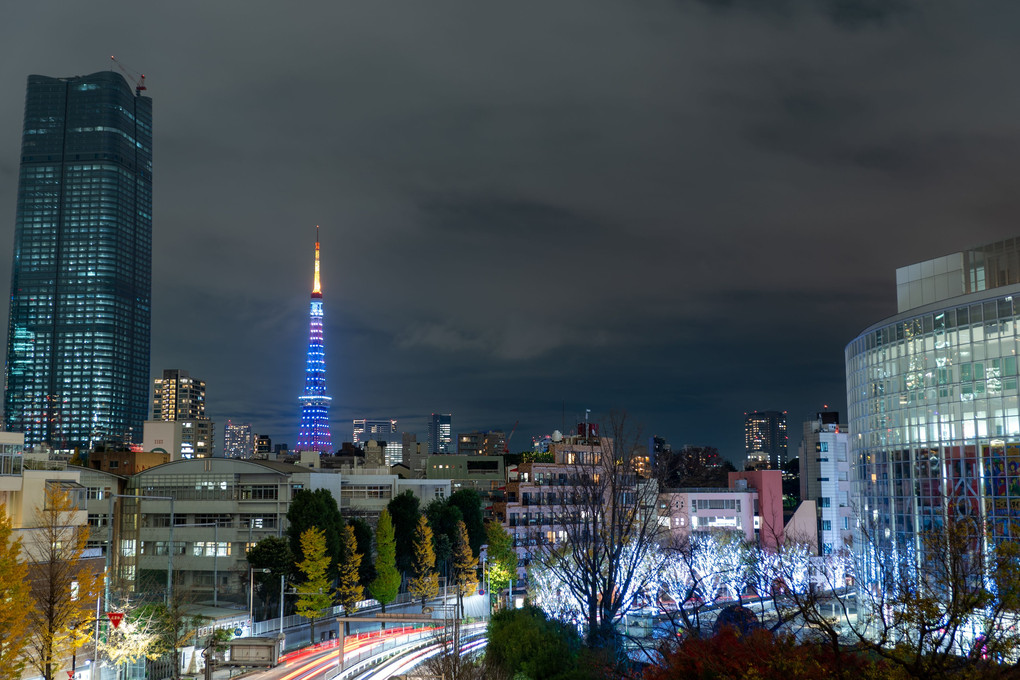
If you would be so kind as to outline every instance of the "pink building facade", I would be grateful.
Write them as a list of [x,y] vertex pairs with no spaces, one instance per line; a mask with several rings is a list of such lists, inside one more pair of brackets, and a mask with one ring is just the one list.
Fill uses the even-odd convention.
[[729,473],[729,488],[699,488],[685,489],[659,494],[658,512],[661,523],[666,525],[675,541],[680,541],[694,531],[726,530],[742,532],[745,539],[773,551],[783,540],[782,472],[765,470]]

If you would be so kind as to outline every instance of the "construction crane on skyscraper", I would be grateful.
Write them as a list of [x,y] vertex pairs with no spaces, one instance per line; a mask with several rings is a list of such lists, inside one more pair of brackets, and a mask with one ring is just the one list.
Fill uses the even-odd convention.
[[147,90],[145,83],[145,75],[128,69],[112,54],[110,58],[114,64],[123,74],[127,78],[135,85],[135,95],[139,97],[141,92]]
[[510,441],[519,424],[519,420],[517,420],[514,425],[509,434],[505,440],[504,445],[504,454],[509,454],[509,447]]

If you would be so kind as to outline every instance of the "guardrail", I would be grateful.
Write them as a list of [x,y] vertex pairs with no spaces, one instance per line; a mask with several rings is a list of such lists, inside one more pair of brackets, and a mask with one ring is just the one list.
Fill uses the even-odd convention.
[[[347,680],[398,655],[435,644],[443,633],[443,629],[432,629],[389,640],[378,646],[345,655],[343,672],[341,673],[339,665],[325,672],[323,680]],[[461,640],[466,640],[484,634],[486,627],[485,623],[464,624],[461,628]]]
[[[280,631],[280,618],[276,618],[254,622],[252,636],[272,635]],[[333,623],[337,616],[343,616],[343,607],[335,606],[321,611],[320,617],[315,620],[317,625],[323,621]],[[308,626],[308,619],[297,615],[290,615],[283,618],[283,630],[303,625]],[[406,592],[399,594],[393,602],[387,604],[388,607],[411,603],[418,600]],[[359,602],[356,608],[357,611],[379,607],[379,603],[372,598]]]

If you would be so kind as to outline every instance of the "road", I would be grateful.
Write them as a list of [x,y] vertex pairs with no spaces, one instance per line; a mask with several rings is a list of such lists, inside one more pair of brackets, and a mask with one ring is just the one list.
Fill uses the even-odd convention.
[[[299,625],[285,629],[286,640],[285,649],[292,650],[312,644],[310,637],[310,628],[307,622]],[[488,617],[487,595],[473,595],[464,598],[465,617],[479,619]],[[383,624],[370,618],[380,610],[377,607],[359,612],[355,616],[365,615],[366,619],[364,623],[351,623],[350,634],[379,630],[383,628]],[[339,624],[334,621],[322,620],[316,622],[315,629],[316,642],[321,642],[323,632],[329,639],[329,631],[339,634]],[[387,606],[387,614],[398,613],[409,613],[421,614],[422,608],[419,603],[393,605]],[[433,617],[442,618],[443,604],[441,597],[429,603],[434,610]],[[451,596],[447,599],[450,609],[454,606],[456,598]],[[390,623],[385,627],[392,627],[396,624]]]

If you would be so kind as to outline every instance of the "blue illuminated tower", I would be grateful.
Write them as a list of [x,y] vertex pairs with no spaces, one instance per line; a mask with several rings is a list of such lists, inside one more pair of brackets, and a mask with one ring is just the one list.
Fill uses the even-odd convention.
[[321,453],[332,453],[332,446],[328,415],[331,397],[326,396],[325,359],[323,336],[323,308],[321,287],[318,230],[317,226],[316,234],[313,289],[311,294],[310,317],[310,334],[308,347],[305,386],[304,392],[299,398],[301,405],[301,423],[296,450],[315,451]]

